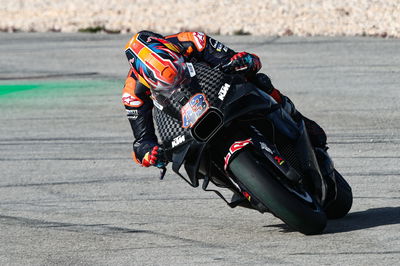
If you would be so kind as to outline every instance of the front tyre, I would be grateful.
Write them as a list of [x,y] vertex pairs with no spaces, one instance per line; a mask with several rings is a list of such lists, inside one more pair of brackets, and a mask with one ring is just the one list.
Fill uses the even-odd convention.
[[337,193],[336,198],[325,210],[326,214],[329,219],[336,219],[344,217],[348,213],[352,206],[353,199],[352,190],[350,186],[336,169],[334,171],[336,182]]
[[268,169],[267,165],[263,162],[262,157],[254,155],[255,152],[250,149],[244,149],[229,163],[229,169],[240,186],[248,193],[272,212],[272,213],[283,221],[293,229],[307,235],[318,234],[324,230],[327,220],[325,213],[316,202],[313,197],[309,195],[306,191],[298,187],[288,187],[277,180]]

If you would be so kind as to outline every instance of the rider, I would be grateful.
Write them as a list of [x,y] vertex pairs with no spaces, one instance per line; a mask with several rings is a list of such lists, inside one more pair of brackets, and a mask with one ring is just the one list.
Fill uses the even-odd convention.
[[303,118],[313,146],[326,149],[326,135],[322,128],[313,121],[306,118],[297,111],[291,101],[272,85],[267,75],[259,73],[255,74],[261,69],[261,62],[257,55],[244,52],[237,53],[220,42],[201,32],[182,32],[173,35],[165,36],[149,31],[140,31],[129,40],[125,48],[125,52],[131,67],[125,82],[122,98],[135,139],[133,143],[133,157],[134,161],[145,167],[162,165],[163,158],[162,151],[159,146],[153,122],[152,111],[153,105],[152,90],[175,87],[183,82],[187,74],[185,62],[203,62],[213,67],[227,65],[229,66],[223,70],[228,73],[241,73],[245,75],[261,89],[270,95],[288,111],[295,120]]

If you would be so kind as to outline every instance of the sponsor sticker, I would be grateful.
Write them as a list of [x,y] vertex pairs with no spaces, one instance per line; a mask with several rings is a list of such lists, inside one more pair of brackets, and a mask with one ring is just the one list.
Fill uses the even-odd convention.
[[194,67],[192,63],[186,63],[186,65],[188,69],[190,76],[190,77],[194,77],[196,74]]
[[245,191],[242,192],[242,193],[247,200],[250,201],[251,201],[251,197],[249,193]]
[[172,144],[172,146],[173,148],[177,146],[185,141],[185,137],[186,136],[183,135],[179,136],[173,139]]
[[275,156],[274,158],[276,162],[280,165],[282,165],[285,161],[279,156]]
[[262,142],[260,143],[261,149],[262,149],[273,155],[273,151],[264,143]]
[[223,101],[230,87],[230,84],[226,83],[221,87],[221,88],[219,92],[218,93],[218,98],[222,101]]
[[127,112],[128,119],[135,120],[138,118],[138,110],[126,110]]
[[234,153],[243,148],[247,145],[251,143],[252,143],[251,138],[249,138],[249,139],[241,141],[237,141],[233,143],[229,149],[228,154],[225,156],[224,161],[224,170],[226,170],[229,163],[230,159]]

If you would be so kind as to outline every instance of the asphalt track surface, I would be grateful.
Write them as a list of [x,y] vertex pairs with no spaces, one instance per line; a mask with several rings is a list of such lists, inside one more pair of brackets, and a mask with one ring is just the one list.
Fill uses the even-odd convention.
[[170,171],[163,181],[158,180],[158,170],[138,167],[130,159],[132,135],[119,97],[128,68],[122,49],[130,36],[118,35],[53,34],[0,34],[0,265],[264,265],[269,264],[322,265],[398,265],[400,258],[400,86],[400,40],[372,38],[284,38],[240,36],[219,38],[232,48],[259,54],[264,62],[263,71],[270,74],[275,85],[291,98],[304,114],[320,123],[327,131],[331,155],[338,169],[353,187],[354,206],[347,217],[329,222],[323,235],[307,236],[292,231],[272,215],[239,208],[231,209],[214,194],[190,187]]

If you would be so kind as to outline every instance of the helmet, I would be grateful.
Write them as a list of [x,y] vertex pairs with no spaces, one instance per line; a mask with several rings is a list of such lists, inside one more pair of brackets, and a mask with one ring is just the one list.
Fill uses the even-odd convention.
[[173,89],[185,80],[186,76],[186,66],[184,58],[180,53],[181,49],[176,45],[166,40],[160,35],[146,31],[141,31],[132,37],[125,47],[125,52],[132,70],[141,83],[153,90],[159,92]]

